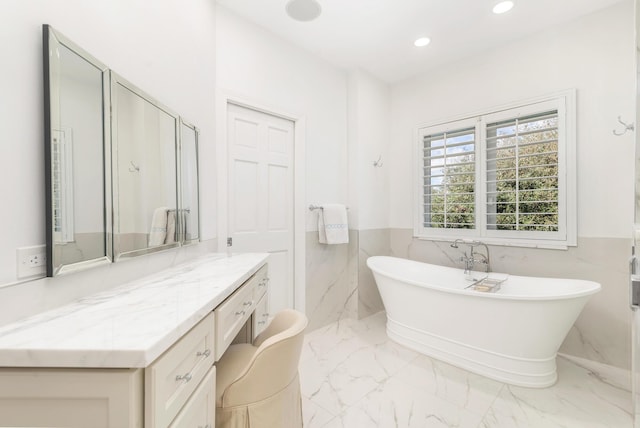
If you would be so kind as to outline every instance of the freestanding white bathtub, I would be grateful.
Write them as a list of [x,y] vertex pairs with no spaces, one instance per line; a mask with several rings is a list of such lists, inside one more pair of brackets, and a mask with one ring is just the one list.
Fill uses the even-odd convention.
[[[394,341],[425,354],[476,373],[513,385],[541,388],[553,385],[557,379],[556,360],[557,351],[590,296],[602,288],[598,283],[581,280],[507,276],[499,291],[491,293],[464,289],[472,283],[464,277],[463,270],[391,257],[377,256],[368,258],[367,264],[373,272],[387,315],[387,334]],[[473,272],[474,276],[482,277],[485,273]]]

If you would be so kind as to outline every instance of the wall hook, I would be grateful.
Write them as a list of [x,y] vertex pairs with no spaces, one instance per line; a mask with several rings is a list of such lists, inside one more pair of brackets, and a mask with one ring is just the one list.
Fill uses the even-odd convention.
[[131,168],[130,166],[129,168],[129,172],[138,172],[140,171],[140,167],[133,163],[133,161],[130,161]]
[[632,131],[636,128],[635,127],[633,123],[629,124],[626,123],[621,120],[621,116],[618,116],[618,122],[624,126],[625,128],[622,132],[618,132],[615,130],[612,131],[615,136],[620,136],[624,135],[627,131]]
[[381,167],[383,166],[383,162],[381,160],[381,154],[376,162],[375,160],[373,163],[374,168],[375,167]]

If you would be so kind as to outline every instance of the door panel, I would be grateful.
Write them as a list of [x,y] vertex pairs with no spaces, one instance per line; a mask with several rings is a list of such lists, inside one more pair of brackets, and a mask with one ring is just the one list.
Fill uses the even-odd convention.
[[232,252],[267,252],[271,254],[269,260],[269,313],[274,314],[280,310],[294,307],[293,269],[294,253],[293,193],[294,123],[288,120],[235,105],[229,103],[227,128],[228,148],[228,204],[229,210],[228,235],[233,241]]
[[233,231],[240,232],[247,232],[251,233],[258,229],[259,219],[258,201],[259,197],[259,193],[258,178],[259,174],[257,162],[243,161],[235,159],[233,167],[233,180],[235,188],[234,192],[229,194],[232,201],[234,215],[230,217],[230,224]]
[[272,231],[285,231],[290,225],[287,221],[288,217],[287,208],[287,203],[286,199],[288,195],[280,190],[288,187],[289,173],[288,168],[281,166],[269,165],[268,176],[268,196],[269,194],[268,205],[267,230]]

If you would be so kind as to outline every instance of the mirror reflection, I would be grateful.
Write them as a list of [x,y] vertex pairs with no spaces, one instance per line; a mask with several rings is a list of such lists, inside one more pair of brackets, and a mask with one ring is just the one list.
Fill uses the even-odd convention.
[[199,238],[199,193],[198,170],[198,130],[195,126],[188,124],[181,120],[180,128],[181,154],[181,198],[180,221],[182,228],[183,241],[186,243],[191,242],[197,242]]
[[92,261],[97,262],[108,261],[106,177],[105,162],[105,124],[104,119],[106,67],[52,28],[44,26],[45,99],[49,100],[45,108],[45,133],[47,164],[47,206],[49,211],[47,217],[47,275],[54,276],[73,264]]
[[177,116],[146,95],[140,90],[112,72],[112,102],[113,108],[112,145],[115,180],[113,189],[115,210],[114,227],[114,244],[115,258],[150,252],[179,245],[178,228],[176,169]]
[[47,254],[47,275],[51,276],[100,263],[162,250],[199,240],[198,129],[180,119],[178,115],[135,86],[118,75],[48,25],[43,25],[45,106]]

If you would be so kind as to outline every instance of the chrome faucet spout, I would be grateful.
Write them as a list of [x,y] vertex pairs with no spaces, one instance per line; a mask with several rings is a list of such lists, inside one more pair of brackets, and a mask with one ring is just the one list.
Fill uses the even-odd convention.
[[[476,262],[484,264],[486,272],[491,272],[490,261],[490,254],[488,246],[483,242],[475,240],[473,241],[466,241],[462,239],[455,239],[450,245],[451,248],[459,248],[458,244],[463,243],[469,246],[469,256],[465,251],[459,261],[463,262],[465,267],[464,273],[469,274],[473,268]],[[473,250],[478,246],[483,246],[485,249],[485,254],[476,252]],[[482,257],[482,259],[476,259],[476,255]]]
[[479,254],[484,257],[484,261],[486,265],[486,272],[490,272],[491,271],[490,262],[490,254],[488,246],[483,242],[479,241],[474,241],[471,245],[471,251],[473,255],[473,248],[477,246],[483,246],[485,250],[485,254],[479,253],[475,254]]

